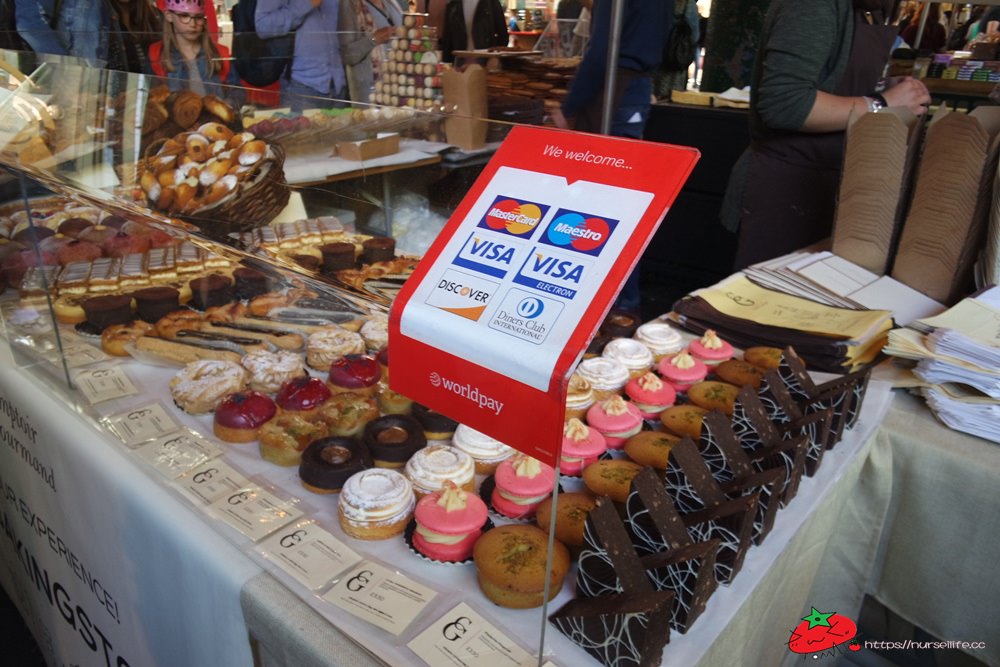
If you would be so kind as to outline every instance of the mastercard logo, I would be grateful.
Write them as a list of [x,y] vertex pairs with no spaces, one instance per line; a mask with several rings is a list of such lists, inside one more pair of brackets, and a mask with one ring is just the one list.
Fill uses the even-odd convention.
[[480,227],[524,238],[528,238],[541,221],[549,207],[545,205],[507,197],[499,196],[493,202],[478,227]]
[[568,248],[590,255],[598,255],[610,237],[617,221],[570,211],[561,211],[551,223],[544,238],[545,242],[553,246]]

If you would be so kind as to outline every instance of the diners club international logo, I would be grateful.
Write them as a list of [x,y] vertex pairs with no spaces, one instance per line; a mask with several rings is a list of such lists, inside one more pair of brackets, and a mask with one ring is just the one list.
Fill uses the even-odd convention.
[[521,238],[530,239],[533,233],[549,209],[547,205],[506,196],[497,196],[482,219],[477,226],[483,228]]
[[851,651],[858,651],[862,647],[856,639],[857,627],[854,621],[836,612],[823,613],[812,606],[810,614],[802,618],[797,626],[792,630],[787,643],[789,650],[794,653],[809,656],[814,660],[824,657],[831,657],[841,654],[845,648]]
[[542,243],[596,257],[600,254],[617,225],[618,221],[585,213],[560,209],[548,227],[545,234],[540,239]]

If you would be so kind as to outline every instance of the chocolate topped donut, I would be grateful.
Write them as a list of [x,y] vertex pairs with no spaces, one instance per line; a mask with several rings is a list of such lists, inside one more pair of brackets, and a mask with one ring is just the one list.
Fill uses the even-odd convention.
[[454,433],[458,425],[457,421],[450,418],[421,404],[414,403],[412,409],[413,415],[416,419],[423,427],[425,435],[428,439],[443,439],[450,438]]
[[428,444],[422,426],[410,416],[393,414],[384,416],[369,422],[365,428],[363,439],[369,450],[376,467],[397,468],[402,467],[413,454]]
[[635,315],[629,312],[620,310],[611,310],[605,318],[600,328],[600,331],[614,338],[631,338],[641,323],[640,319]]
[[372,459],[367,447],[363,442],[356,438],[338,437],[331,437],[314,441],[303,452],[299,470],[299,475],[302,483],[308,490],[318,493],[332,493],[340,491],[345,481],[356,472],[372,467]]

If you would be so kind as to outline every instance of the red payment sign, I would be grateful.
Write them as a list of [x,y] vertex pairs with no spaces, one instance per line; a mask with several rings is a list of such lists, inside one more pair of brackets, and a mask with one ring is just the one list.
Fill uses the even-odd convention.
[[391,389],[553,466],[560,454],[568,377],[700,156],[694,149],[638,141],[520,126],[514,128],[441,232],[393,304],[390,315]]

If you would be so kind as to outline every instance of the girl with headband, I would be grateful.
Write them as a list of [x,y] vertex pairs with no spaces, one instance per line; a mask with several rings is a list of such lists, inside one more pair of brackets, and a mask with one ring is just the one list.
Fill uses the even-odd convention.
[[162,5],[164,10],[163,39],[150,46],[150,63],[154,74],[166,78],[171,89],[187,88],[201,95],[211,92],[218,93],[217,84],[239,85],[239,80],[231,63],[229,50],[216,42],[211,31],[205,28],[207,23],[215,24],[206,13],[206,0],[165,0]]

